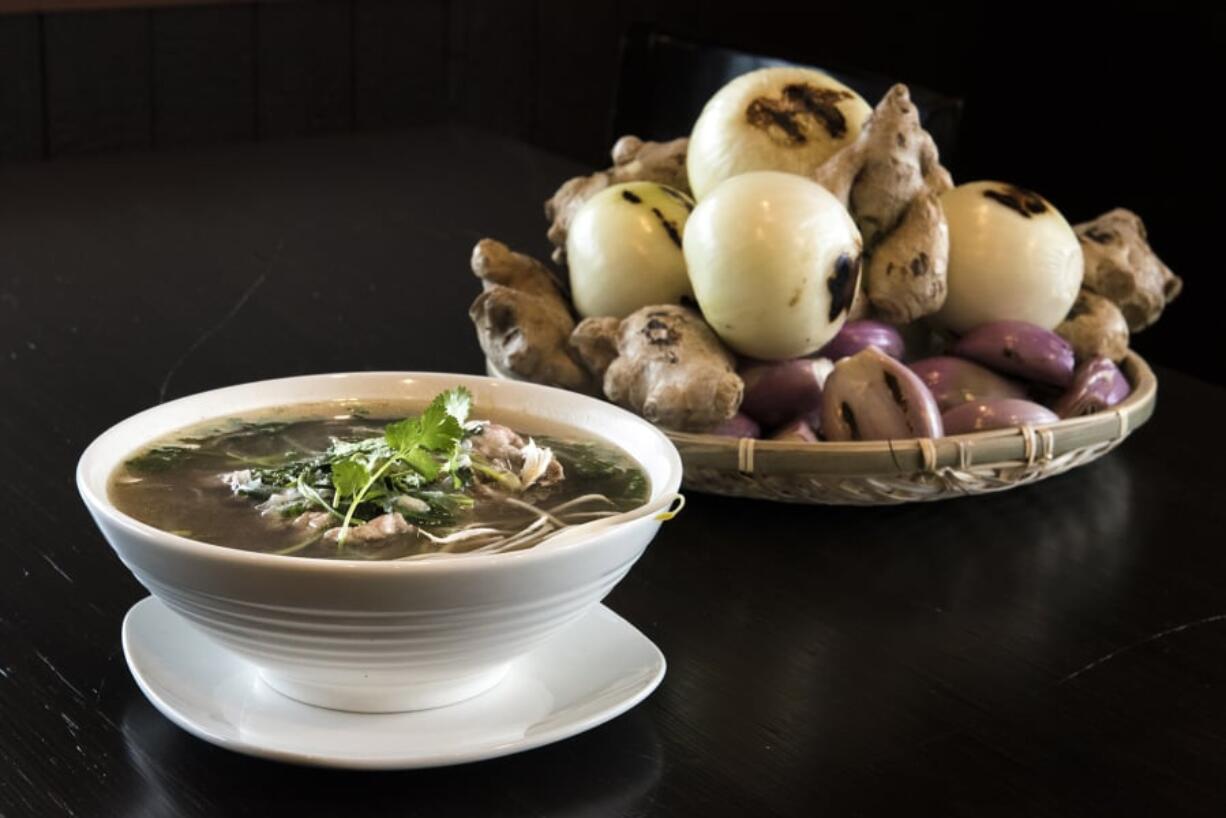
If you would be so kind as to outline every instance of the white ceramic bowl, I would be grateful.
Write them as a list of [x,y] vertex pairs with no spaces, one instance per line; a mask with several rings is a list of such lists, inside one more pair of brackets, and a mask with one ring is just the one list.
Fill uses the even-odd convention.
[[[256,665],[268,685],[300,701],[341,710],[386,712],[436,707],[472,697],[497,684],[511,663],[582,616],[624,576],[654,536],[679,487],[683,468],[677,450],[659,430],[640,418],[604,402],[563,390],[481,377],[434,373],[354,373],[298,377],[253,383],[197,394],[146,410],[108,429],[87,448],[77,466],[77,486],[93,518],[124,564],[151,593],[214,640]],[[617,444],[636,458],[650,476],[651,496],[646,506],[604,521],[587,531],[571,530],[563,543],[516,552],[439,561],[382,562],[326,560],[264,554],[203,543],[161,531],[117,511],[107,496],[107,477],[128,455],[155,438],[207,420],[278,406],[334,400],[406,400],[424,405],[434,394],[458,384],[473,391],[477,417],[514,413],[558,423]]]

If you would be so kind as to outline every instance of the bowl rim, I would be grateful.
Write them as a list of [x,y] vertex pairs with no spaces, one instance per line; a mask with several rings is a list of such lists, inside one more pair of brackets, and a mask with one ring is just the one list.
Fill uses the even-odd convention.
[[[664,432],[635,414],[607,402],[571,391],[527,382],[511,382],[481,375],[428,371],[375,370],[309,374],[244,382],[194,393],[148,407],[109,426],[89,443],[78,459],[75,474],[76,487],[87,508],[121,530],[148,539],[160,548],[206,559],[256,567],[290,569],[313,572],[377,573],[400,572],[423,573],[477,571],[499,566],[524,565],[579,552],[602,542],[607,534],[650,516],[665,520],[664,515],[679,496],[683,469],[680,452]],[[547,540],[531,548],[504,553],[480,554],[453,560],[379,560],[325,559],[260,552],[209,543],[167,532],[124,513],[113,505],[104,487],[98,492],[87,474],[105,444],[134,425],[174,407],[224,397],[227,393],[261,388],[275,390],[320,380],[352,379],[381,379],[402,383],[407,379],[450,379],[460,384],[486,381],[500,389],[509,388],[542,393],[541,400],[564,396],[566,400],[589,402],[602,413],[611,413],[641,427],[654,438],[667,461],[667,476],[657,498],[618,515],[593,521],[603,523],[586,537],[574,537],[558,548],[540,548]],[[270,398],[267,408],[311,403],[304,400],[279,402]],[[128,452],[135,451],[167,433],[150,436]],[[220,420],[235,414],[219,413],[201,421]],[[116,460],[106,472],[108,477],[122,460]],[[531,410],[517,410],[522,414],[531,415]]]

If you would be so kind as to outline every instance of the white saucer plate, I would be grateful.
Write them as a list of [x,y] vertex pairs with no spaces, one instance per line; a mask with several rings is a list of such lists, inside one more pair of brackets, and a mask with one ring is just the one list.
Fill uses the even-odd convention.
[[123,622],[123,646],[128,665],[142,692],[161,713],[188,732],[211,743],[244,754],[314,766],[361,769],[406,769],[451,765],[512,754],[574,736],[624,713],[654,691],[667,667],[661,651],[637,629],[601,604],[547,643],[516,662],[497,687],[466,702],[430,710],[387,714],[352,713],[309,706],[277,693],[261,681],[255,668],[220,647],[152,597],[137,602]]

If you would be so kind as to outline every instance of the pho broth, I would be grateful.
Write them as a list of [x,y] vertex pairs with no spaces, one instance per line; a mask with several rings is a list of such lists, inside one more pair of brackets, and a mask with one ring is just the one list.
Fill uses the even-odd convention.
[[448,411],[421,415],[404,402],[329,403],[291,406],[215,421],[172,434],[135,453],[111,475],[108,495],[118,510],[159,529],[207,543],[251,551],[328,559],[393,560],[436,554],[519,550],[533,545],[561,527],[580,524],[633,509],[647,501],[650,487],[645,472],[629,455],[609,443],[561,426],[543,426],[539,419],[500,413],[496,423],[468,420],[454,396],[466,391],[454,389],[434,401]]

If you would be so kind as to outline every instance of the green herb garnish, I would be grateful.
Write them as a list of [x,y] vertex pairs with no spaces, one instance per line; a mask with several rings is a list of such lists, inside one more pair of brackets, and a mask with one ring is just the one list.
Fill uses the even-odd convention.
[[[444,468],[453,468],[457,462],[472,399],[467,389],[461,387],[439,394],[418,418],[407,418],[387,426],[383,436],[385,446],[370,446],[368,451],[361,449],[350,459],[331,463],[331,477],[335,493],[333,503],[339,507],[341,499],[347,496],[351,498],[338,535],[338,546],[343,546],[347,532],[357,510],[362,504],[395,492],[404,482],[404,466],[412,470],[427,483],[435,482]],[[390,476],[390,487],[379,482]],[[454,473],[453,480],[460,479]]]
[[[325,511],[341,522],[337,545],[343,546],[349,528],[384,513],[397,512],[418,523],[446,525],[474,502],[460,491],[472,480],[472,462],[462,441],[478,429],[467,421],[473,401],[468,389],[461,387],[438,394],[419,417],[404,419],[387,425],[381,434],[357,440],[333,440],[327,451],[294,457],[273,456],[230,461],[230,467],[239,469],[224,476],[234,492],[262,502],[261,509],[292,517],[307,511]],[[143,462],[128,464],[154,470],[176,462],[181,453],[174,447],[164,447],[142,455]]]

